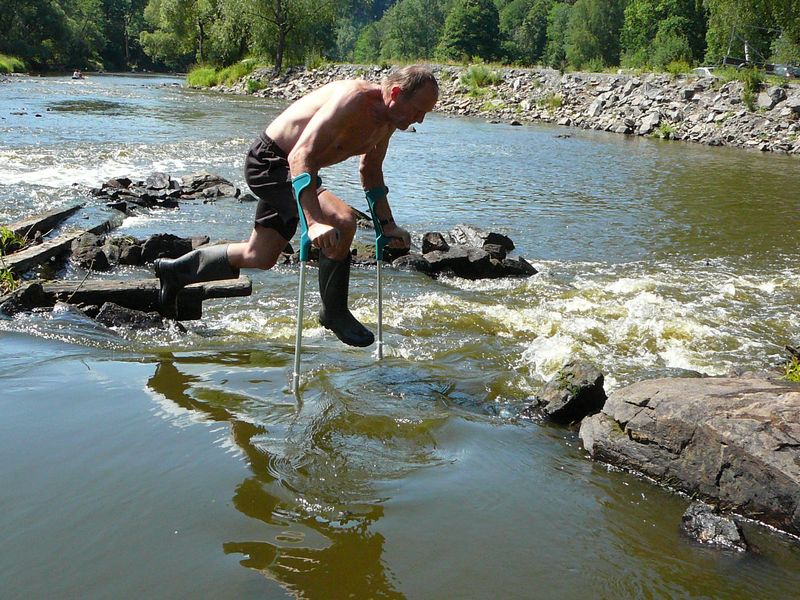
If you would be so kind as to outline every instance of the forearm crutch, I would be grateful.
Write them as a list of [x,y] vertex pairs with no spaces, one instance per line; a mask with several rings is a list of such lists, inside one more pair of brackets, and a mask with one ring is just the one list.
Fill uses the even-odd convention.
[[382,264],[383,250],[390,240],[384,235],[381,222],[376,213],[375,207],[375,203],[379,200],[386,197],[387,188],[383,187],[370,189],[366,192],[366,196],[375,232],[375,241],[377,272],[377,351],[379,360],[383,357],[382,302]]
[[302,191],[311,184],[311,176],[307,173],[303,173],[292,179],[292,186],[298,208],[298,212],[301,230],[299,254],[300,266],[296,323],[296,334],[292,389],[296,396],[299,390],[300,360],[302,337],[306,266],[310,252],[311,243],[308,234],[308,226],[300,200]]

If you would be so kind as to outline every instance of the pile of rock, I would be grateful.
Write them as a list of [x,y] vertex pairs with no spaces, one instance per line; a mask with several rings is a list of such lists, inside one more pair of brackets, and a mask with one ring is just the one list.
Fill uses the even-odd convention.
[[[674,77],[663,74],[630,75],[626,74],[563,73],[547,68],[531,69],[507,68],[496,70],[502,81],[490,86],[490,96],[473,97],[459,79],[465,67],[431,65],[439,80],[441,92],[437,112],[468,116],[482,116],[494,121],[517,123],[539,121],[632,135],[655,135],[672,139],[796,154],[800,153],[800,86],[792,83],[765,88],[758,96],[756,110],[750,110],[743,103],[743,84],[738,81],[723,83],[718,79],[685,75]],[[373,66],[331,65],[317,69],[289,68],[277,79],[271,79],[271,70],[257,70],[235,85],[217,89],[237,93],[247,93],[249,80],[256,80],[262,88],[256,94],[266,97],[294,100],[335,79],[358,78],[379,81],[392,69]]]
[[537,270],[523,257],[508,257],[507,254],[515,248],[514,242],[508,237],[500,233],[485,231],[469,225],[458,225],[448,233],[430,232],[423,235],[421,242],[422,253],[409,253],[392,261],[394,267],[416,270],[434,276],[450,274],[467,279],[479,279],[509,277],[526,277],[536,274]]
[[133,180],[127,177],[112,178],[99,187],[91,190],[92,195],[107,202],[109,206],[127,212],[129,204],[147,208],[176,208],[179,200],[206,200],[224,197],[238,198],[241,192],[237,187],[222,177],[206,172],[175,178],[165,173],[155,172],[144,180]]
[[119,265],[140,266],[151,263],[159,258],[177,258],[209,242],[209,236],[195,236],[191,238],[181,238],[171,234],[156,234],[144,240],[128,236],[111,236],[86,233],[72,243],[71,261],[80,267],[97,271],[108,271]]

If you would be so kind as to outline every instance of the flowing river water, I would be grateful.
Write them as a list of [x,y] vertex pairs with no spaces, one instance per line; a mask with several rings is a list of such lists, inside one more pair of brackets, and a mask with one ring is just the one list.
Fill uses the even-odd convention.
[[[205,302],[203,319],[176,330],[140,333],[105,329],[67,307],[0,320],[0,536],[0,597],[53,597],[400,598],[795,598],[800,584],[800,545],[750,524],[746,530],[757,551],[743,555],[697,546],[681,536],[678,523],[689,499],[588,460],[574,430],[519,419],[519,410],[571,356],[593,360],[606,375],[606,391],[646,378],[773,368],[784,359],[783,345],[800,337],[800,164],[795,158],[543,126],[514,127],[433,114],[413,133],[396,133],[384,168],[395,215],[415,236],[465,223],[505,233],[540,272],[531,278],[476,282],[386,270],[384,293],[385,358],[340,344],[316,324],[316,285],[307,296],[301,404],[297,404],[288,387],[293,355],[297,268],[252,272],[253,296]],[[90,218],[106,214],[87,192],[112,176],[144,177],[157,170],[177,176],[208,169],[244,188],[243,159],[251,140],[283,106],[280,102],[188,90],[176,78],[98,75],[78,82],[63,77],[19,78],[0,84],[0,224],[81,200]],[[213,203],[183,202],[179,210],[140,211],[115,233],[142,237],[161,232],[241,240],[251,229],[254,205],[230,199]],[[350,305],[367,326],[376,326],[374,271],[354,269]],[[363,211],[365,204],[354,159],[324,172],[326,185]],[[149,277],[144,268],[127,267],[103,277]],[[80,280],[86,272],[68,265],[63,275]]]

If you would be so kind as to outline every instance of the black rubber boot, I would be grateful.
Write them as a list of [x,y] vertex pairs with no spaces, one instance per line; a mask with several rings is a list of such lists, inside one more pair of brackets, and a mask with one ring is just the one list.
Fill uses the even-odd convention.
[[350,256],[340,261],[333,260],[320,253],[319,270],[319,283],[322,308],[319,314],[319,320],[321,325],[330,330],[344,343],[352,346],[365,347],[371,345],[374,341],[374,336],[372,332],[361,324],[350,312],[347,305],[350,273]]
[[177,317],[177,300],[180,290],[187,285],[193,283],[238,278],[240,271],[230,265],[227,258],[227,245],[217,245],[206,248],[201,248],[190,252],[176,259],[157,259],[154,264],[155,272],[160,281],[160,290],[159,295],[160,311],[163,316],[173,318]]

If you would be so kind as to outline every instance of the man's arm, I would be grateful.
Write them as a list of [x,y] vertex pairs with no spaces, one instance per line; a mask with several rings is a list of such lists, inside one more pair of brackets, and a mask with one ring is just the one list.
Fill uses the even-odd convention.
[[[362,185],[365,191],[374,190],[387,190],[384,179],[382,166],[393,130],[372,150],[361,156],[359,170]],[[408,232],[396,224],[388,200],[386,193],[375,202],[375,215],[378,219],[385,235],[391,240],[387,246],[397,248],[410,248],[410,236]]]

